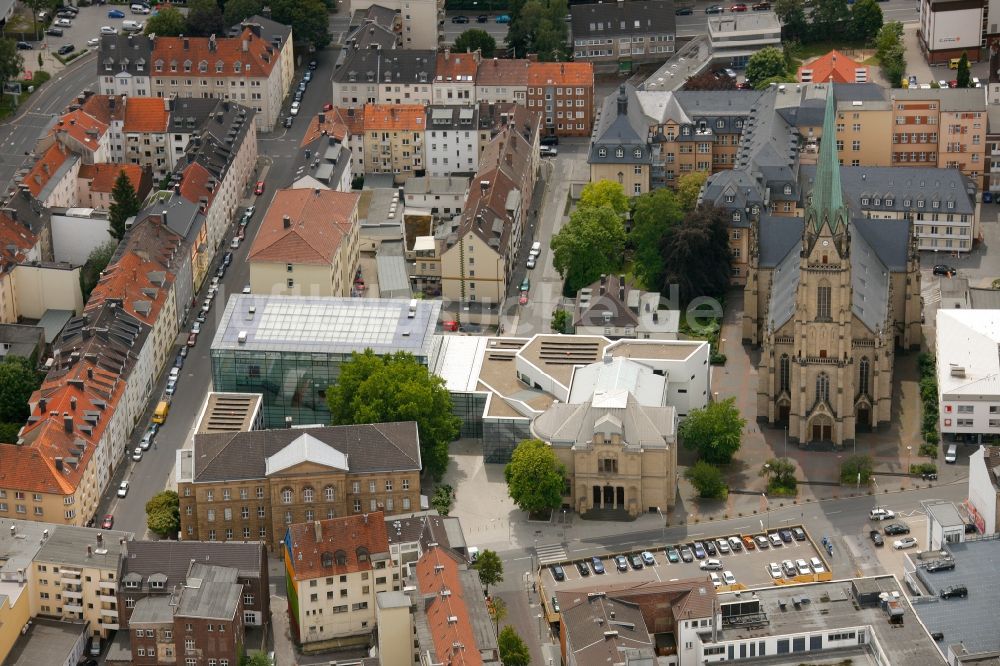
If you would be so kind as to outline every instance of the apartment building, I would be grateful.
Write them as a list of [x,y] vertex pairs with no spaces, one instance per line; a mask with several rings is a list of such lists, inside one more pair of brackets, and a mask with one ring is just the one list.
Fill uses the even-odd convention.
[[453,175],[472,174],[478,171],[480,152],[476,106],[426,106],[425,137],[424,141],[426,173],[432,177],[448,177]]
[[326,646],[341,648],[350,645],[369,645],[376,623],[376,597],[381,593],[400,590],[401,585],[391,559],[385,519],[382,510],[371,513],[289,525],[283,541],[283,557],[291,607],[295,609],[292,619],[297,641],[313,650],[319,650]]
[[351,13],[368,10],[375,5],[398,13],[401,21],[400,34],[403,48],[409,51],[420,49],[436,50],[439,45],[439,36],[440,26],[445,17],[445,0],[352,0],[349,5]]
[[936,323],[938,332],[936,350],[939,403],[939,426],[943,441],[952,442],[971,442],[979,444],[990,441],[1000,430],[1000,394],[988,384],[1000,365],[990,350],[995,349],[1000,336],[1000,330],[995,319],[995,310],[959,309],[942,309],[938,311]]
[[637,0],[619,0],[614,3],[577,4],[570,7],[572,42],[575,62],[590,62],[600,72],[631,72],[637,65],[666,61],[674,53],[676,32],[674,6],[666,0],[641,1]]
[[140,201],[145,199],[152,188],[153,182],[153,173],[134,164],[106,164],[81,165],[77,177],[77,185],[76,206],[103,210],[108,211],[113,201],[112,193],[116,182],[123,171]]
[[[299,147],[310,149],[317,154],[323,154],[325,159],[332,146],[339,145],[341,150],[346,152],[347,165],[342,178],[347,181],[342,187],[333,186],[335,180],[332,176],[328,186],[343,191],[349,191],[352,179],[364,174],[364,110],[353,108],[341,109],[336,107],[318,114],[311,119]],[[335,158],[338,163],[341,158],[338,154]],[[316,175],[322,176],[319,168]],[[333,172],[340,171],[338,166]]]
[[469,53],[453,52],[446,47],[443,52],[437,55],[436,66],[436,72],[432,89],[433,103],[446,105],[463,104],[474,104],[476,100],[476,77],[479,65],[482,60],[480,50]]
[[402,40],[402,20],[400,12],[378,5],[371,5],[367,9],[354,11],[351,18],[351,25],[348,33],[343,42],[346,47],[351,48],[355,46],[362,49],[377,48],[389,50],[403,47]]
[[633,283],[628,282],[623,275],[602,275],[599,280],[578,291],[572,316],[573,332],[579,335],[602,335],[611,339],[632,338],[641,339],[676,340],[679,327],[679,304],[669,304],[662,301],[659,292],[643,292]]
[[125,107],[123,130],[124,140],[124,162],[128,164],[136,164],[151,171],[158,183],[170,172],[167,135],[169,114],[168,102],[157,98],[144,97],[122,100]]
[[142,97],[155,95],[150,77],[154,36],[139,34],[127,34],[100,34],[99,54],[96,65],[99,94],[117,97]]
[[494,57],[480,62],[476,77],[476,89],[475,98],[479,103],[500,104],[513,103],[525,105],[527,100],[528,88],[528,69],[530,65],[530,61],[526,59],[502,59]]
[[543,111],[543,134],[559,136],[590,136],[594,118],[594,64],[587,62],[548,63],[531,62],[527,72],[527,104],[529,111]]
[[259,17],[253,17],[242,24],[237,35],[232,37],[156,37],[152,42],[151,63],[151,95],[165,98],[208,97],[235,102],[255,111],[259,118],[260,131],[271,131],[279,117],[282,103],[292,84],[294,66],[291,42],[291,29]]
[[73,153],[61,142],[53,142],[37,159],[21,183],[21,188],[28,191],[33,199],[46,208],[75,206],[76,188],[78,174],[83,162],[80,156]]
[[983,0],[973,0],[969,2],[949,2],[945,0],[922,0],[918,3],[919,13],[918,42],[925,59],[929,64],[943,64],[954,58],[960,58],[965,52],[971,61],[978,61],[987,54],[980,46],[985,46],[987,33],[996,33],[995,23],[989,24],[991,29],[987,31],[987,11],[990,3]]
[[364,173],[380,173],[393,174],[395,182],[402,183],[416,172],[425,170],[425,149],[426,111],[423,103],[404,104],[367,104],[364,108]]
[[37,235],[28,227],[15,220],[12,216],[17,214],[12,210],[0,212],[0,324],[15,324],[22,317],[15,274],[18,265],[27,262],[40,262],[43,258],[41,244]]
[[473,179],[468,197],[456,230],[447,237],[441,259],[442,296],[459,304],[469,321],[487,323],[497,321],[500,304],[504,299],[523,235],[525,220],[533,205],[532,194],[538,171],[540,116],[529,108],[518,106],[507,123],[492,140],[480,160],[480,168]]
[[358,193],[316,189],[286,189],[276,192],[246,258],[250,268],[250,285],[254,293],[350,297],[359,254]]
[[436,73],[437,55],[435,51],[423,50],[393,50],[384,52],[380,49],[353,49],[345,57],[343,63],[336,68],[332,80],[334,104],[343,108],[364,106],[368,104],[397,105],[430,104],[433,98],[432,87]]
[[739,13],[721,13],[707,17],[707,30],[712,62],[734,68],[741,68],[745,67],[751,55],[757,51],[770,46],[781,48],[782,40],[782,25],[775,13],[768,11],[755,11]]
[[193,449],[179,450],[176,477],[180,502],[182,538],[190,540],[225,541],[259,540],[279,549],[289,524],[382,511],[389,515],[419,508],[420,451],[415,422],[365,425],[196,434]]

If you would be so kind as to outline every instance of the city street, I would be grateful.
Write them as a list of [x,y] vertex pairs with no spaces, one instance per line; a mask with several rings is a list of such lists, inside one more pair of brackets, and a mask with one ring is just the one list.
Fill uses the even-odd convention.
[[[441,33],[444,38],[443,45],[451,45],[460,34],[470,29],[476,29],[484,31],[491,35],[496,41],[499,50],[505,49],[505,40],[508,30],[509,24],[497,23],[495,19],[504,12],[490,11],[485,10],[486,4],[484,1],[482,10],[449,11],[441,28]],[[453,23],[452,19],[456,16],[464,16],[469,18],[469,23]],[[478,15],[485,15],[489,19],[484,24],[476,21]]]
[[[692,3],[678,3],[678,6],[691,6],[694,14],[676,17],[676,31],[677,37],[690,37],[707,32],[707,21],[710,15],[706,15],[704,11],[706,7],[720,4],[727,8],[733,3],[704,0],[698,0]],[[912,0],[889,0],[880,4],[885,22],[896,21],[905,23],[917,21],[919,11],[917,3]],[[726,15],[732,15],[727,11]]]

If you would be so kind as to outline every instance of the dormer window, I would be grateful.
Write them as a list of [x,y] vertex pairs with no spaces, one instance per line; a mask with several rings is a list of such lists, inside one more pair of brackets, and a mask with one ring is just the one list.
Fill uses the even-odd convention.
[[224,70],[224,61],[222,60],[217,60],[216,65],[216,72],[221,74]]
[[739,212],[740,211],[734,211],[732,217],[732,218],[734,222],[738,222],[741,220],[741,216]]
[[172,72],[176,72],[177,70],[177,62],[176,60],[172,60],[170,64],[170,71]]
[[192,61],[190,60],[186,60],[183,65],[184,67],[184,71],[186,72],[190,72],[192,68]]
[[917,207],[920,208],[924,208],[924,200],[917,200]]
[[751,212],[755,215],[759,214],[760,210],[760,208],[758,205],[754,204],[751,208]]
[[689,136],[690,134],[690,128],[689,126],[685,126],[681,128],[681,132],[683,136]]
[[164,588],[164,581],[158,580],[152,581],[151,579],[150,584],[150,589],[161,590]]
[[623,158],[624,156],[624,149],[620,147],[616,149],[616,157],[619,158]]
[[607,149],[602,147],[603,148],[599,148],[598,153],[599,157],[603,158],[607,156]]
[[893,205],[893,199],[889,198],[888,197],[885,201],[885,205],[888,207],[894,206]]
[[725,202],[728,203],[734,203],[735,199],[735,195],[729,194],[725,196]]
[[880,206],[881,202],[881,200],[877,198],[875,199],[874,200],[874,206]]
[[158,60],[154,62],[155,71],[160,72],[164,71],[163,70],[163,64],[164,64],[162,60]]
[[955,202],[954,201],[950,201],[948,202],[947,203],[947,208],[950,209],[954,209]]
[[206,73],[208,70],[208,65],[207,61],[203,60],[199,62],[199,71],[202,73]]
[[743,120],[739,119],[738,118],[735,122],[735,125],[737,129],[738,129],[742,128],[743,124]]
[[240,61],[236,61],[235,63],[234,61],[233,68],[235,73],[240,73],[242,68],[242,65]]
[[642,158],[642,149],[637,147],[634,151],[634,156],[637,160]]
[[861,201],[861,205],[864,206],[868,206],[869,204],[869,199],[867,198],[862,198]]
[[905,208],[909,208],[911,205],[911,200],[907,199],[904,199],[903,203],[903,207]]
[[135,589],[139,588],[139,581],[135,580],[126,580],[125,583],[126,588]]
[[932,208],[937,209],[940,207],[940,201],[936,200],[933,200],[932,203]]
[[792,187],[790,184],[786,184],[784,187],[783,191],[785,195],[791,195],[792,193]]
[[725,122],[723,119],[719,119],[716,123],[716,127],[720,129],[724,128],[725,126]]

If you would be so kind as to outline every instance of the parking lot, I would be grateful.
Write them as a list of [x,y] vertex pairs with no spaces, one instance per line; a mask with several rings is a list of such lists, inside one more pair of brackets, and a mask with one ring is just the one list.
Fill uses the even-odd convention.
[[[735,590],[773,585],[831,580],[832,576],[827,560],[803,528],[795,526],[751,535],[723,535],[649,550],[607,554],[599,558],[600,565],[596,567],[592,559],[572,560],[548,566],[540,577],[544,593],[542,597],[548,603],[556,589],[571,589],[626,582],[673,581],[690,578],[718,576],[716,587],[719,591]],[[769,571],[772,563],[781,568],[785,561],[787,568],[774,575]],[[556,580],[556,566],[560,567],[563,580]],[[732,541],[740,543],[739,550],[734,549]],[[624,564],[617,561],[619,555],[625,558]],[[726,574],[732,574],[727,585]],[[748,547],[747,540],[753,542],[753,547]]]
[[[79,7],[77,17],[68,18],[69,26],[57,26],[58,17],[53,17],[48,25],[39,22],[39,27],[58,27],[64,32],[61,37],[46,34],[42,32],[40,41],[31,41],[33,48],[55,52],[62,46],[69,44],[73,45],[77,51],[96,47],[94,40],[99,37],[102,27],[106,26],[120,32],[125,21],[133,21],[144,23],[152,15],[133,14],[128,5],[95,5],[87,7]],[[34,64],[32,55],[24,54],[26,65]],[[124,17],[112,18],[108,15],[113,11],[123,13]]]

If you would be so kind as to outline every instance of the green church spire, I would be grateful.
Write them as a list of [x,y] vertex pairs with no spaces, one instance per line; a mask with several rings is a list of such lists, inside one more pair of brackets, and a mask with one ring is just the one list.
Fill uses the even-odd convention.
[[840,168],[836,143],[836,114],[834,98],[833,84],[829,83],[828,87],[821,144],[810,205],[807,211],[807,220],[817,234],[825,223],[829,224],[831,232],[838,233],[840,224],[847,224],[847,212],[844,205],[840,175]]

